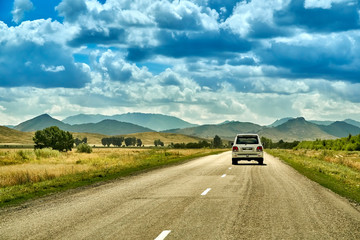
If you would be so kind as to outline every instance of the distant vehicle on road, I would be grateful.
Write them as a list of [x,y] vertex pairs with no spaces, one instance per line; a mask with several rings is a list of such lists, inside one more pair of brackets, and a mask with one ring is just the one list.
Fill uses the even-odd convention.
[[237,166],[238,162],[238,161],[245,160],[249,161],[254,160],[258,162],[261,166],[263,163],[263,147],[261,143],[260,138],[257,134],[237,134],[235,138],[234,143],[232,149],[232,164]]

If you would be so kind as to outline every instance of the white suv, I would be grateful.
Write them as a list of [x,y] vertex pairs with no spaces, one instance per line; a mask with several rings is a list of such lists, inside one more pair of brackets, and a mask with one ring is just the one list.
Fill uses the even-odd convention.
[[259,136],[256,134],[238,134],[235,138],[234,143],[232,149],[232,163],[233,165],[237,165],[239,160],[248,160],[246,161],[256,160],[261,166],[263,163],[263,147],[260,140]]

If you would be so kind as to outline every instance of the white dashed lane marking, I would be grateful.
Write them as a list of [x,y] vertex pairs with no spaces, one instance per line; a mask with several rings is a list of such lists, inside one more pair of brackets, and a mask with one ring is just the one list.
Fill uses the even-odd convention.
[[207,194],[211,189],[212,188],[207,188],[201,195],[203,196]]
[[167,236],[171,231],[172,230],[165,230],[156,238],[154,239],[157,240],[162,240],[166,238]]

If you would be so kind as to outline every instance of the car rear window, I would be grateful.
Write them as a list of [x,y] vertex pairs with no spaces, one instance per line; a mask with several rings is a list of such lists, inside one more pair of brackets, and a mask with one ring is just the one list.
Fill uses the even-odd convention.
[[257,144],[259,143],[258,138],[257,136],[238,136],[237,139],[236,144]]

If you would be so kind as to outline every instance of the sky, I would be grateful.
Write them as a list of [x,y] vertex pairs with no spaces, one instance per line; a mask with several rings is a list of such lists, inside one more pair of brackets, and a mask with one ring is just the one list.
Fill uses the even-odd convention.
[[280,118],[302,116],[309,120],[342,120],[349,118],[360,121],[360,4],[358,0],[207,0],[46,0],[0,0],[0,125],[15,125],[45,112],[60,120],[79,113],[112,115],[130,112],[156,113],[174,116],[195,124],[211,124],[232,120],[267,125]]

